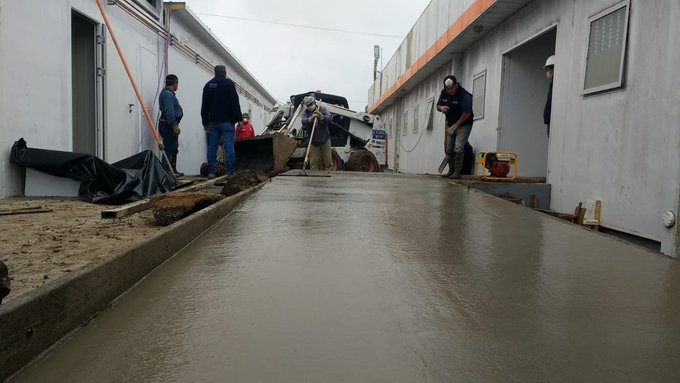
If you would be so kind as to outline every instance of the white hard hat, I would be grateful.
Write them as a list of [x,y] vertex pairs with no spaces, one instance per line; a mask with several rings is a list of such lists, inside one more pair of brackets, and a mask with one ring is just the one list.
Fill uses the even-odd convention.
[[551,66],[555,67],[555,55],[551,55],[546,61],[544,68]]
[[306,106],[312,105],[315,101],[315,98],[311,96],[305,96],[303,100],[303,104]]

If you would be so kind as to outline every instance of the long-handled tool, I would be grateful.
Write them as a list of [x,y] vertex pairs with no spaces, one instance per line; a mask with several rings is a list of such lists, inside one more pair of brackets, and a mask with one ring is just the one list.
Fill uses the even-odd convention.
[[315,131],[317,124],[318,118],[314,118],[314,120],[310,136],[309,137],[309,141],[307,149],[305,155],[305,157],[302,170],[305,176],[306,174],[307,176],[305,169],[309,162],[309,156],[312,144],[312,140],[314,136]]
[[171,173],[175,178],[176,176],[168,158],[164,151],[164,146],[158,135],[155,125],[152,120],[143,100],[140,92],[136,84],[120,47],[118,41],[110,24],[103,6],[100,0],[95,0],[111,38],[115,46],[121,61],[123,65],[143,112],[150,130],[159,148],[160,152],[161,158],[166,164],[170,170]]
[[[445,149],[445,154],[448,149],[448,142],[450,138],[450,137],[447,132],[448,124],[448,122],[446,118],[445,120],[444,129],[445,139],[444,143]],[[439,175],[440,174],[441,174],[446,166],[449,160],[449,156],[450,155],[446,154],[438,168]]]

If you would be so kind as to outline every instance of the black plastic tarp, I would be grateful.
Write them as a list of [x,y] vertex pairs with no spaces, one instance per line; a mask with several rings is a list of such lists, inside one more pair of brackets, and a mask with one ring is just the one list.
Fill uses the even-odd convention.
[[87,154],[40,149],[29,148],[23,138],[14,143],[10,156],[10,162],[16,165],[33,169],[56,176],[68,178],[81,182],[79,196],[86,201],[101,204],[123,204],[140,200],[155,194],[169,192],[176,184],[175,178],[165,170],[158,158],[150,151],[144,151],[112,164],[107,163],[93,155]]

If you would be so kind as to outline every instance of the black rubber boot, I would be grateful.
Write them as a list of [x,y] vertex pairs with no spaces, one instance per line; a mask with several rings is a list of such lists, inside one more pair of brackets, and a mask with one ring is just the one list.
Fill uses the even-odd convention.
[[176,155],[171,155],[169,156],[169,160],[171,164],[173,171],[174,172],[176,176],[183,176],[184,174],[179,172],[176,167],[177,159],[177,155],[175,154]]
[[455,154],[455,158],[454,171],[449,178],[454,179],[460,179],[461,177],[462,170],[464,159],[464,152],[456,152]]

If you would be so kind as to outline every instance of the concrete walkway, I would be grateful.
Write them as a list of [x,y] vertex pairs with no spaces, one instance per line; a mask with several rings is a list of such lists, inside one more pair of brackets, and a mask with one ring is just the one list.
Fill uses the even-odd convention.
[[12,382],[392,382],[677,381],[680,376],[680,263],[512,204],[432,178],[339,176],[327,177],[278,177],[213,229],[117,301],[115,305],[22,372]]

